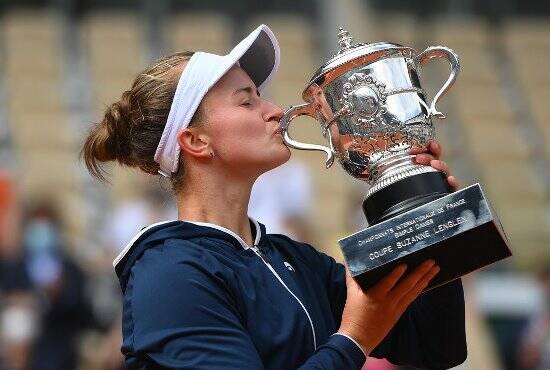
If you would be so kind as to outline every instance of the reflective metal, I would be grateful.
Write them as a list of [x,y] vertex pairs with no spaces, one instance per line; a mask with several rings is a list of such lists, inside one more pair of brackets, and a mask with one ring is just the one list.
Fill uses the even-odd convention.
[[[352,176],[365,181],[371,185],[367,198],[376,191],[402,178],[421,173],[436,171],[432,167],[415,164],[409,152],[413,148],[425,149],[428,141],[434,138],[433,117],[441,119],[446,117],[436,109],[436,103],[452,86],[460,69],[458,57],[451,49],[442,46],[430,47],[420,53],[409,47],[385,42],[370,44],[354,44],[348,32],[340,29],[339,36],[339,52],[317,70],[301,96],[307,103],[291,107],[285,113],[280,122],[285,143],[291,148],[323,151],[327,154],[326,167],[330,167],[336,157],[345,170]],[[422,65],[435,58],[448,59],[451,69],[448,79],[429,104],[420,83],[419,73]],[[290,123],[296,116],[307,115],[320,122],[322,132],[330,146],[303,143],[292,139],[288,131]]]

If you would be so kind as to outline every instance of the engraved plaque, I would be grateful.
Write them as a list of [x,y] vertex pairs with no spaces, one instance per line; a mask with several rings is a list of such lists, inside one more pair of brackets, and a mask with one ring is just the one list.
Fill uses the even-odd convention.
[[427,290],[440,285],[489,264],[510,256],[511,252],[506,243],[507,239],[498,220],[487,201],[479,184],[475,184],[427,203],[360,231],[339,241],[352,276],[366,289],[374,284],[399,264],[404,263],[409,266],[408,272],[428,258],[433,258],[441,267],[441,271],[432,281]]

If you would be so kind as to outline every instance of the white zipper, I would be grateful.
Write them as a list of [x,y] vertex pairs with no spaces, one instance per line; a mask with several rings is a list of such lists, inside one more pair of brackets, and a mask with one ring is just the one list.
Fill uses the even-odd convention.
[[287,286],[282,279],[269,263],[264,259],[259,250],[258,246],[254,245],[251,248],[254,252],[263,262],[274,275],[277,279],[285,288],[297,301],[300,305],[304,311],[309,321],[312,330],[314,346],[314,351],[317,348],[316,343],[316,336],[314,326],[310,315],[303,303],[300,300]]

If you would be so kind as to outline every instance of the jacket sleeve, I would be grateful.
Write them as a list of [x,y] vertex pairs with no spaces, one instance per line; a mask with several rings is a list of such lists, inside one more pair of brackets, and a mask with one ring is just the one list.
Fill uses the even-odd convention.
[[[125,318],[131,317],[129,328],[125,329],[123,350],[126,356],[126,368],[131,369],[149,370],[158,369],[263,369],[264,365],[243,323],[244,321],[228,289],[219,273],[207,268],[204,262],[159,263],[143,257],[133,268],[132,275],[125,294]],[[300,368],[301,370],[316,369],[360,369],[366,358],[359,348],[349,339],[343,336],[335,335],[315,352]]]
[[[425,293],[412,303],[386,337],[370,355],[379,358],[385,358],[395,364],[412,366],[429,369],[446,369],[458,365],[465,361],[467,354],[465,331],[465,320],[464,299],[462,283],[459,279]],[[332,310],[339,327],[346,298],[345,267],[330,257],[318,252],[321,257],[322,270],[326,275],[329,296],[332,303]]]

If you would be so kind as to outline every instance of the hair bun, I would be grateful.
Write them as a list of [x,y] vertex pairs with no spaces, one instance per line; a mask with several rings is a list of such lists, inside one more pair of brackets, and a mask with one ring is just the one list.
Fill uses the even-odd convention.
[[[190,59],[194,52],[180,52],[158,60],[154,65],[139,73],[133,83],[130,90],[124,92],[119,100],[108,107],[101,121],[94,125],[86,138],[81,151],[81,155],[90,173],[101,181],[106,181],[105,172],[103,168],[104,162],[115,161],[125,166],[137,168],[148,174],[157,175],[160,168],[154,157],[169,114],[179,79],[185,64]],[[200,105],[190,124],[199,119]],[[178,178],[183,178],[183,171],[179,172]]]
[[125,91],[119,101],[114,103],[106,109],[103,120],[95,125],[86,140],[83,147],[82,152],[86,165],[90,172],[99,178],[104,179],[103,170],[99,162],[117,161],[122,164],[131,165],[130,156],[131,149],[130,142],[131,121],[130,118],[130,91]]
[[108,133],[107,139],[104,144],[104,154],[106,154],[106,160],[116,160],[123,164],[131,165],[131,163],[127,163],[130,156],[131,150],[130,143],[131,139],[130,135],[132,126],[130,116],[130,91],[126,91],[122,95],[121,99],[107,108],[103,121],[101,123],[106,129]]

